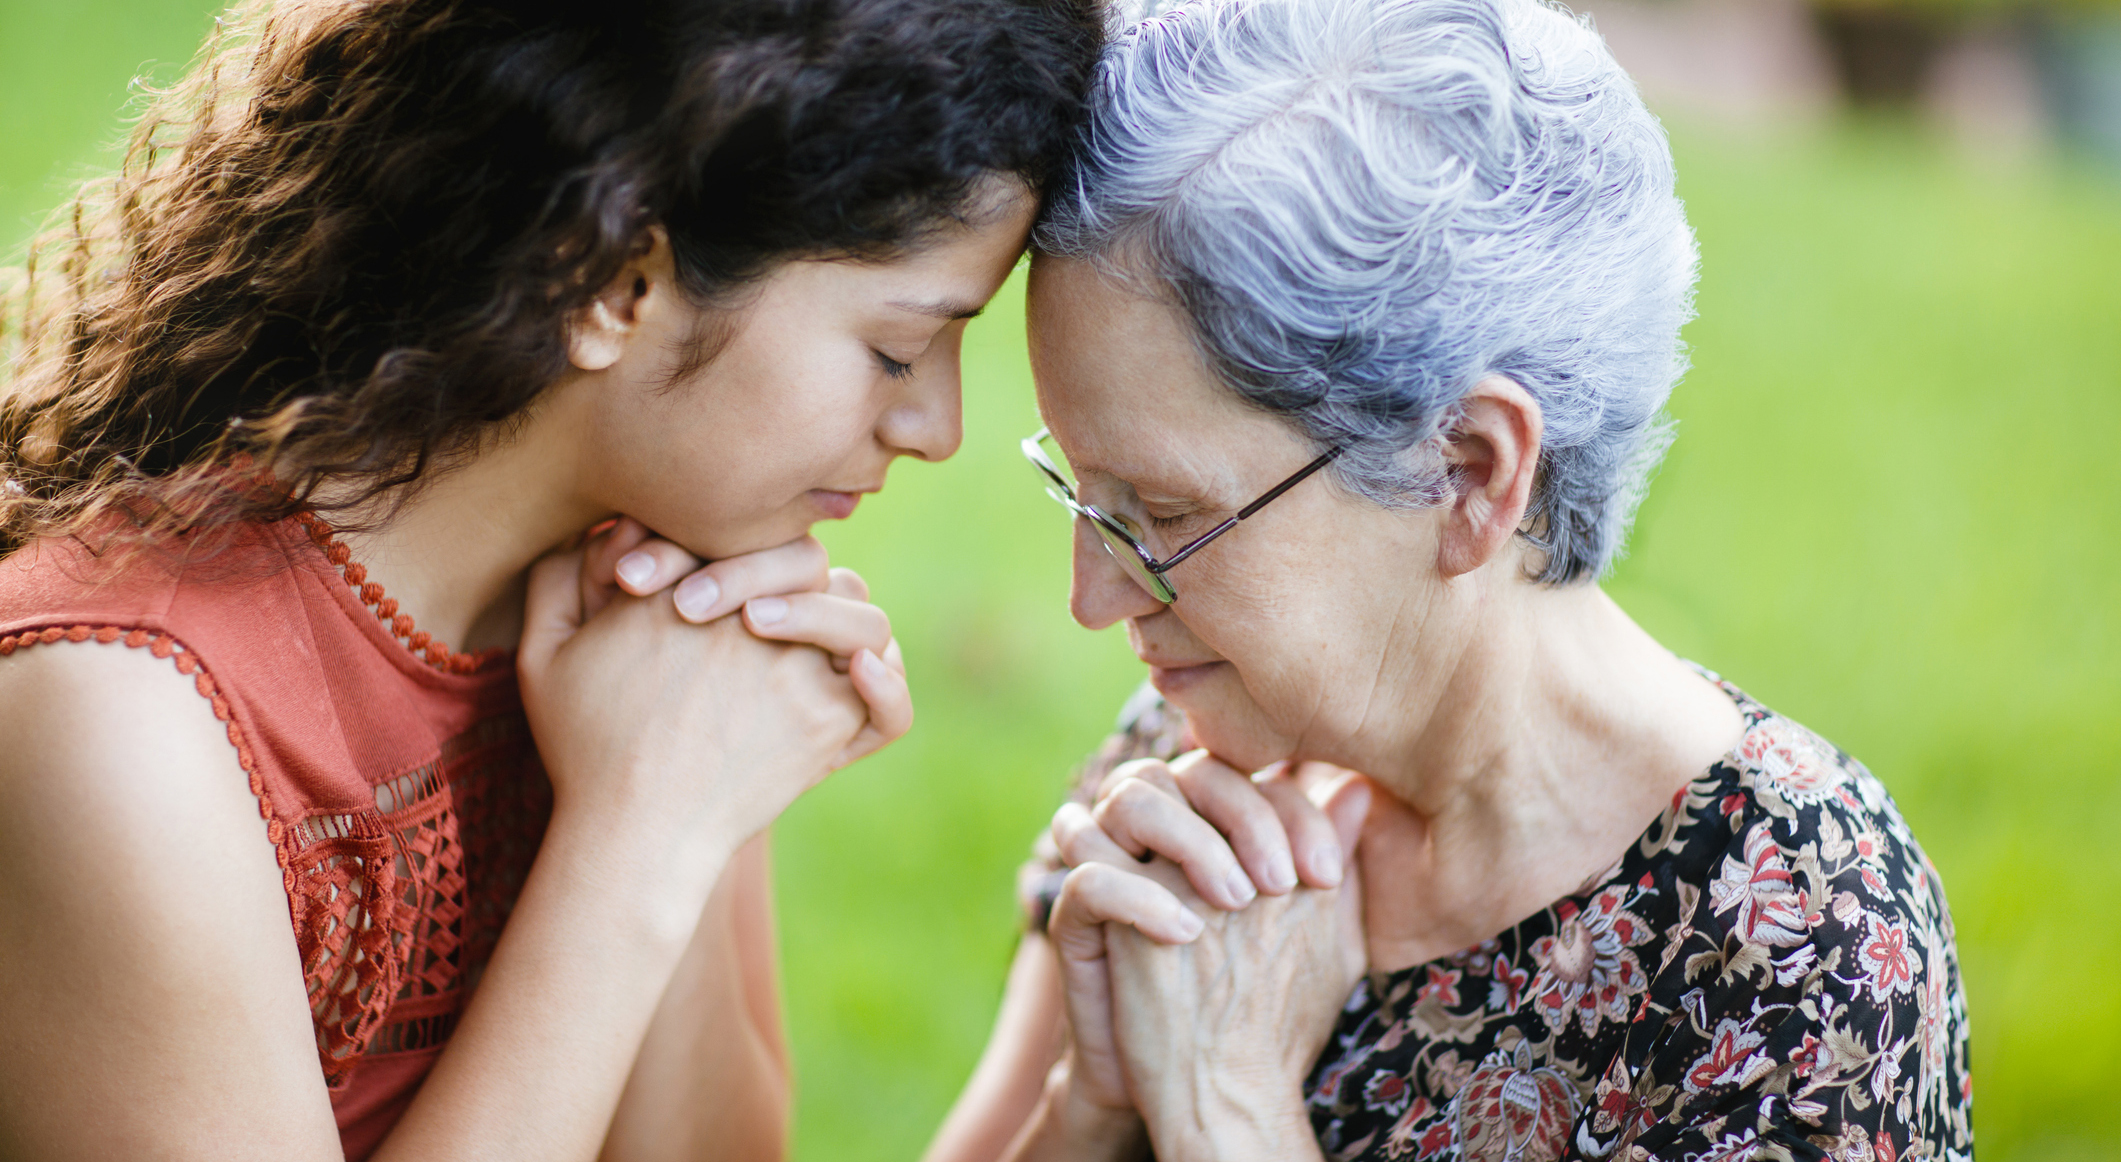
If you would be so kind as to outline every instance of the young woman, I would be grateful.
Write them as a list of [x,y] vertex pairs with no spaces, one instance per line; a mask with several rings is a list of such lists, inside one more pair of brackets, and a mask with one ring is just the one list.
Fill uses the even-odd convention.
[[291,0],[238,13],[192,75],[147,118],[125,171],[17,286],[18,334],[0,414],[0,1028],[0,1153],[41,1158],[643,1158],[778,1155],[787,1102],[760,831],[805,787],[906,730],[912,710],[887,619],[806,534],[814,521],[847,517],[900,455],[938,461],[958,446],[959,335],[1020,255],[1037,193],[1068,139],[1100,38],[1094,13],[1072,0],[757,0],[581,5],[520,0]]

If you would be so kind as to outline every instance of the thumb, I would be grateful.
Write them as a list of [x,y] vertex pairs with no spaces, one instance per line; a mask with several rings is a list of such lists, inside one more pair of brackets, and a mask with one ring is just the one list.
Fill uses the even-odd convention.
[[541,673],[556,653],[580,628],[583,621],[583,596],[579,583],[585,550],[578,548],[572,551],[549,555],[532,565],[527,588],[524,624],[518,652],[518,669],[528,673]]
[[1322,808],[1334,828],[1336,836],[1347,859],[1347,871],[1352,875],[1359,840],[1373,800],[1373,789],[1366,776],[1351,772],[1326,793]]
[[1366,776],[1352,772],[1328,791],[1323,807],[1347,856],[1344,875],[1336,902],[1340,952],[1347,985],[1350,989],[1368,966],[1367,942],[1363,901],[1363,886],[1357,847],[1375,792]]

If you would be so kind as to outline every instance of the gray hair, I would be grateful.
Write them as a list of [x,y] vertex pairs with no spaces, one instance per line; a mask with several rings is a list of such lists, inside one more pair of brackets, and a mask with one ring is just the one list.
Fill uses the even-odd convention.
[[1690,317],[1697,259],[1663,131],[1588,23],[1537,0],[1195,0],[1122,30],[1102,64],[1079,158],[1054,187],[1035,241],[1042,252],[1147,274],[1173,288],[1212,367],[1248,401],[1291,420],[1319,444],[1345,447],[1334,468],[1343,485],[1384,504],[1439,504],[1454,488],[1440,451],[1466,392],[1485,375],[1503,375],[1523,386],[1543,410],[1544,444],[1525,534],[1547,557],[1536,579],[1557,584],[1599,575],[1617,556],[1649,475],[1671,438],[1662,407],[1687,364],[1678,331]]

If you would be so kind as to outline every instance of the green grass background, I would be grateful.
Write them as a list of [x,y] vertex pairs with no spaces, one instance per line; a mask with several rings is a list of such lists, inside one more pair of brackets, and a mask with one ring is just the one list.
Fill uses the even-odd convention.
[[[1672,403],[1682,429],[1609,590],[1655,634],[1859,754],[1891,786],[1949,885],[1973,1013],[1976,1127],[1987,1159],[2121,1157],[2121,924],[2121,685],[2121,186],[2047,162],[1991,174],[1911,127],[1870,125],[1759,137],[1703,128],[1676,133],[1683,189],[1705,253],[1692,372]],[[826,535],[840,561],[863,569],[899,626],[921,711],[915,732],[883,755],[841,774],[794,809],[776,833],[788,1007],[800,1077],[797,1152],[806,1161],[914,1158],[984,1043],[1013,939],[1011,873],[1079,755],[1096,741],[1140,673],[1117,634],[1083,633],[1066,616],[1067,526],[1015,456],[1014,440],[1037,424],[1022,347],[1019,279],[967,335],[966,451],[944,466],[902,465],[890,490]],[[200,0],[0,0],[0,249],[21,238],[77,177],[108,161],[133,76],[171,77],[211,21]]]

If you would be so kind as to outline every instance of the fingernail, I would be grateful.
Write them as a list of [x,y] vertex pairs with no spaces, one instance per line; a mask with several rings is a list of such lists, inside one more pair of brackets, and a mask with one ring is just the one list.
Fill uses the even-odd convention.
[[1287,853],[1277,853],[1270,861],[1265,871],[1266,884],[1270,890],[1279,893],[1291,890],[1296,884],[1297,878],[1292,859]]
[[1326,880],[1327,888],[1338,888],[1340,884],[1340,871],[1347,862],[1347,852],[1340,850],[1340,844],[1327,840],[1311,851],[1311,867],[1315,867],[1320,880]]
[[1256,897],[1257,892],[1249,876],[1241,868],[1231,870],[1226,877],[1226,888],[1231,898],[1237,901],[1240,906],[1250,903]]
[[789,605],[785,599],[777,597],[762,597],[751,600],[746,606],[747,613],[755,625],[771,625],[779,622],[786,617]]
[[852,665],[861,669],[868,679],[874,681],[884,676],[884,666],[880,659],[873,653],[867,650],[857,651]]
[[632,552],[622,557],[616,565],[616,573],[620,580],[636,588],[645,587],[653,578],[656,571],[656,563],[651,555],[641,552]]
[[1205,923],[1201,917],[1189,909],[1181,907],[1175,925],[1182,942],[1196,938],[1204,931]]
[[720,586],[710,574],[695,574],[680,583],[674,592],[674,601],[680,614],[690,620],[702,620],[720,598]]

